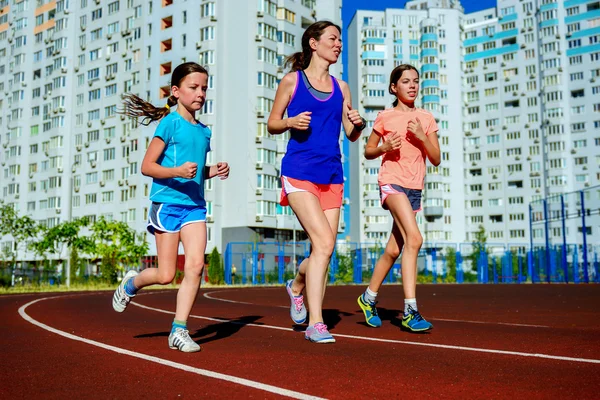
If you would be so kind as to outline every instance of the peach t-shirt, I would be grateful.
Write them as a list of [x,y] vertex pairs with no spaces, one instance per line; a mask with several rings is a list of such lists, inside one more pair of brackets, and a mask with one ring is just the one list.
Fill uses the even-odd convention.
[[385,141],[395,132],[400,135],[401,145],[400,150],[384,153],[378,179],[379,185],[396,184],[408,189],[423,189],[424,185],[426,153],[422,143],[417,139],[411,140],[407,139],[407,126],[409,121],[419,119],[426,135],[439,131],[438,127],[432,114],[425,110],[417,108],[415,111],[405,112],[392,109],[381,111],[375,120],[373,131]]

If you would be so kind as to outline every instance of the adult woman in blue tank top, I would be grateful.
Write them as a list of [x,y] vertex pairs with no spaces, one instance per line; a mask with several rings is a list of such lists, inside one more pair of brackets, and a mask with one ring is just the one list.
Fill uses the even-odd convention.
[[268,129],[271,134],[280,134],[290,129],[290,138],[285,156],[282,161],[282,205],[291,207],[307,234],[311,243],[311,255],[300,264],[297,276],[286,283],[286,289],[291,301],[291,318],[296,323],[305,323],[307,315],[302,294],[305,287],[310,306],[308,327],[304,337],[314,343],[331,343],[335,341],[323,321],[322,310],[328,265],[335,246],[343,194],[343,176],[339,138],[342,123],[349,140],[356,141],[366,125],[357,110],[353,110],[350,91],[346,83],[329,75],[329,67],[337,62],[342,48],[340,27],[328,21],[319,21],[308,27],[302,37],[302,51],[287,57],[286,66],[291,64],[291,72],[285,75],[279,84],[268,123]]

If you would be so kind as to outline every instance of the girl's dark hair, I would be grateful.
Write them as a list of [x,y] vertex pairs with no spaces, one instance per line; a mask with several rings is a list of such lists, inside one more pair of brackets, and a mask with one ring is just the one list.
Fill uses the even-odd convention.
[[[134,94],[129,93],[122,96],[124,108],[122,114],[132,117],[143,117],[141,123],[148,126],[151,122],[159,120],[166,116],[170,113],[170,107],[177,105],[177,99],[171,94],[167,99],[167,106],[161,107],[156,107],[138,96]],[[171,78],[171,87],[175,86],[179,87],[184,78],[188,75],[194,73],[203,73],[208,75],[208,71],[199,64],[192,62],[187,62],[177,66],[173,71]]]
[[329,21],[317,21],[309,26],[303,33],[301,42],[303,51],[294,53],[286,58],[284,65],[287,68],[289,64],[291,67],[291,71],[296,71],[306,69],[310,63],[312,55],[312,50],[309,43],[311,39],[319,40],[326,28],[333,26],[341,33],[341,27]]
[[[396,85],[399,80],[404,72],[405,71],[412,70],[416,71],[419,77],[419,72],[416,67],[409,64],[401,64],[394,68],[390,75],[389,84],[388,90],[390,94],[395,95],[395,94],[392,90],[392,84]],[[398,103],[398,99],[396,98],[393,103],[393,106],[396,107]]]

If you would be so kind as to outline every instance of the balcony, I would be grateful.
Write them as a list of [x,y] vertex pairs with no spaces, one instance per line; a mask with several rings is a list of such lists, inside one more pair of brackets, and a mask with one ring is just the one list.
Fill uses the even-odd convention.
[[161,30],[165,30],[171,28],[173,24],[173,17],[171,16],[167,16],[169,17],[162,18],[161,21]]
[[443,215],[443,207],[441,206],[425,206],[423,211],[424,217],[428,219],[432,219],[441,218]]
[[168,39],[161,42],[161,53],[163,53],[171,50],[172,48],[172,39]]
[[170,92],[171,88],[170,86],[164,86],[159,89],[159,98],[162,99],[166,98],[170,96]]
[[168,62],[160,65],[160,75],[162,76],[171,74],[172,70],[172,66],[171,62]]

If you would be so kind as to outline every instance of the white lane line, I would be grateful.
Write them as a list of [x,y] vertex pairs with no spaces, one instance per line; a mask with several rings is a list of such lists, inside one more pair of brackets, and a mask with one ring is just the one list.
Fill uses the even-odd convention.
[[[539,353],[531,353],[490,349],[440,344],[407,341],[367,337],[353,335],[337,334],[332,335],[336,337],[368,341],[399,344],[419,346],[476,352],[537,358],[549,359],[574,362],[600,364],[600,360],[550,355]],[[190,317],[200,319],[218,322],[228,322],[234,324],[263,328],[295,332],[292,328],[289,328],[264,324],[246,323],[233,320],[222,319],[200,316],[191,314]],[[133,305],[150,310],[173,315],[176,313],[170,311],[156,308],[132,302]]]
[[[468,320],[445,319],[441,318],[432,318],[428,317],[428,319],[435,321],[455,322],[462,323],[484,324],[497,325],[518,326],[523,327],[546,328],[550,328],[552,327],[544,325],[522,324],[515,323],[497,322],[476,321]],[[237,301],[215,297],[214,296],[215,293],[222,293],[222,291],[218,291],[214,292],[210,292],[204,293],[204,297],[213,300],[232,303],[241,304],[270,307],[290,308],[289,306],[275,305],[259,305],[255,303]]]
[[34,319],[27,314],[25,310],[29,306],[41,301],[59,298],[65,296],[55,296],[35,300],[25,304],[18,311],[22,318],[34,325],[51,332],[69,339],[95,346],[111,351],[152,362],[177,369],[196,374],[237,384],[296,399],[319,400],[323,398],[317,397],[246,379],[220,373],[204,369],[192,367],[187,365],[132,351],[84,338],[53,328]]
[[[254,303],[237,301],[226,299],[216,297],[212,296],[214,293],[222,293],[219,291],[215,292],[208,292],[203,294],[204,297],[213,300],[232,303],[239,304],[256,305],[258,305]],[[268,306],[283,308],[289,308],[289,306],[275,305],[270,305]]]
[[510,326],[530,327],[539,328],[550,328],[552,327],[544,325],[524,324],[515,323],[497,322],[474,321],[468,320],[445,319],[441,318],[427,318],[429,319],[438,321],[455,322],[462,323],[485,324],[505,325]]

